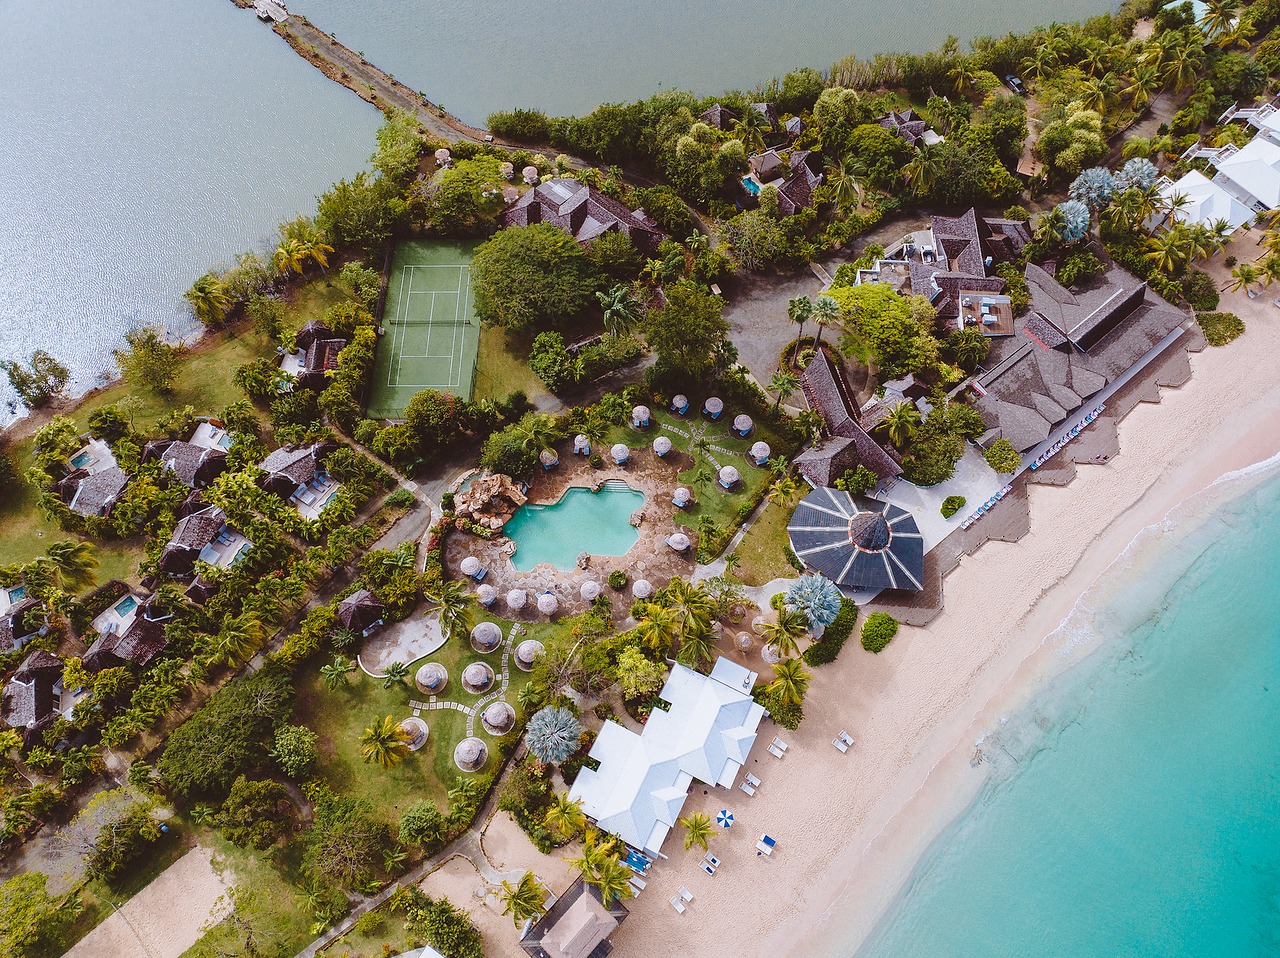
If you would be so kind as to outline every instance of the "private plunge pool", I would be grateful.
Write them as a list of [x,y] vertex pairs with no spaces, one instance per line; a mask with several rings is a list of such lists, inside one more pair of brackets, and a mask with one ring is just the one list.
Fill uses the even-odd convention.
[[639,537],[638,529],[630,525],[630,516],[645,503],[645,496],[619,480],[609,480],[598,493],[582,487],[572,487],[566,490],[559,501],[550,505],[527,504],[520,507],[506,524],[502,532],[518,546],[511,562],[519,572],[528,572],[540,563],[548,563],[560,571],[576,569],[578,556],[584,552],[599,556],[622,556],[635,544]]

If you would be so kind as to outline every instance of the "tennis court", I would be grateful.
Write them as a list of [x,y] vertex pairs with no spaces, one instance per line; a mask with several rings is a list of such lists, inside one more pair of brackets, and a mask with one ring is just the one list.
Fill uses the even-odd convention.
[[472,394],[478,350],[479,323],[473,310],[469,271],[475,244],[447,242],[413,241],[400,244],[394,254],[382,322],[386,331],[378,343],[366,414],[375,419],[399,419],[409,400],[422,389],[432,388],[470,400]]

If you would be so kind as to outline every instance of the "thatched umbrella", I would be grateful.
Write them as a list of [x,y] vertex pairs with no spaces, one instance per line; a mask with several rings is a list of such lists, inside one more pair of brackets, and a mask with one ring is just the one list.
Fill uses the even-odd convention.
[[591,602],[595,600],[601,593],[601,588],[599,583],[594,580],[585,580],[580,587],[580,596],[584,601]]
[[464,669],[462,675],[462,683],[467,692],[474,694],[482,694],[494,684],[495,676],[493,669],[484,662],[473,662]]
[[480,585],[477,589],[477,599],[481,605],[488,607],[493,604],[497,597],[497,589],[493,586],[486,583]]
[[454,751],[454,761],[458,768],[466,772],[475,772],[483,768],[487,760],[487,746],[481,738],[469,737],[459,742]]
[[506,186],[502,192],[504,201],[507,203],[511,203],[518,199],[520,194],[518,188],[511,186]]
[[501,643],[503,637],[501,628],[496,624],[490,621],[482,621],[471,630],[471,644],[478,652],[487,653],[494,651]]
[[521,609],[525,606],[527,599],[527,593],[522,589],[512,589],[507,593],[506,602],[509,608],[513,610],[517,610]]
[[504,162],[500,164],[500,175],[503,179],[510,180],[514,177],[514,165],[510,162]]
[[673,411],[682,414],[687,411],[689,404],[688,398],[682,394],[677,394],[672,400],[671,407]]
[[771,453],[771,449],[769,445],[762,441],[757,441],[752,446],[749,453],[752,460],[758,465],[764,465],[770,457]]
[[774,665],[778,664],[783,659],[779,650],[774,644],[765,644],[762,648],[761,657],[767,664]]
[[746,632],[740,632],[735,639],[735,647],[740,651],[745,653],[751,649],[753,640],[750,634]]
[[675,552],[683,552],[689,549],[691,542],[688,536],[682,532],[675,532],[667,539],[667,543]]
[[574,454],[589,454],[590,450],[590,439],[584,434],[577,434],[574,439]]
[[673,502],[678,506],[682,508],[690,503],[692,499],[692,493],[687,487],[677,487],[673,493]]
[[526,672],[531,670],[537,658],[545,653],[545,649],[542,643],[533,639],[526,639],[520,643],[515,652],[515,659],[517,667]]
[[460,563],[460,571],[467,576],[473,576],[480,571],[481,563],[477,557],[468,554]]
[[515,723],[515,711],[507,702],[497,701],[490,704],[481,714],[481,722],[486,731],[495,736],[502,736],[511,730]]
[[530,185],[537,184],[539,177],[539,172],[536,166],[530,166],[523,167],[522,175],[525,182]]
[[632,411],[632,421],[634,426],[639,427],[647,426],[650,422],[651,418],[651,412],[648,406],[642,405],[636,405]]
[[758,635],[762,635],[767,621],[765,617],[762,615],[754,618],[752,622],[752,630]]
[[399,723],[399,727],[406,733],[408,749],[415,752],[421,749],[427,742],[429,731],[427,723],[419,717],[411,716],[404,719]]
[[745,437],[753,429],[754,424],[750,416],[744,414],[740,414],[733,420],[733,430],[741,436]]
[[539,460],[545,469],[558,464],[558,457],[553,450],[547,449],[543,449],[539,454]]
[[672,441],[666,435],[658,436],[653,442],[652,447],[655,453],[660,457],[666,456],[672,450]]
[[415,683],[420,690],[430,695],[436,695],[443,691],[448,683],[448,673],[444,666],[436,662],[427,662],[416,672]]
[[554,594],[548,591],[539,596],[537,602],[537,607],[540,612],[549,616],[554,614],[558,608],[558,599]]
[[451,158],[451,154],[449,150],[445,148],[441,148],[436,150],[434,154],[436,162],[438,166],[444,166],[448,164]]
[[646,579],[637,579],[632,586],[632,593],[634,598],[639,599],[646,599],[652,596],[654,590],[652,584]]
[[741,475],[736,468],[732,466],[725,466],[720,469],[718,476],[720,484],[725,488],[729,488],[741,481]]
[[716,419],[723,411],[724,405],[721,399],[713,396],[708,398],[705,402],[703,408],[703,412]]
[[614,461],[619,465],[625,463],[629,458],[630,449],[624,444],[618,443],[612,446],[610,453]]

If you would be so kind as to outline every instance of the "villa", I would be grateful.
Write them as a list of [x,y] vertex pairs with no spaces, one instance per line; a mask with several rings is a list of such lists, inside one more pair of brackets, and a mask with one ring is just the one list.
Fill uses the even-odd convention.
[[599,889],[579,878],[540,919],[526,930],[520,940],[520,947],[533,958],[606,958],[613,949],[608,937],[628,915],[627,909],[618,900],[606,907]]
[[207,420],[199,423],[188,441],[193,445],[212,449],[217,448],[226,451],[232,447],[232,440],[222,423],[216,420]]
[[148,443],[143,452],[143,462],[160,460],[165,470],[172,473],[181,483],[189,488],[200,488],[209,484],[227,468],[226,451],[221,448],[198,445],[188,441],[163,439]]
[[1039,265],[1028,264],[1025,275],[1033,299],[1027,315],[1016,322],[1016,336],[995,342],[987,370],[972,382],[977,408],[988,428],[979,441],[984,446],[1001,437],[1023,453],[1040,443],[1108,385],[1126,377],[1177,338],[1188,316],[1163,300],[1143,282],[1113,264],[1086,288],[1071,293]]
[[158,567],[162,572],[177,578],[187,578],[194,575],[197,560],[216,567],[230,567],[252,547],[252,543],[241,533],[227,525],[225,513],[215,506],[208,506],[180,520],[159,558]]
[[569,233],[582,245],[587,245],[601,236],[614,232],[626,235],[643,254],[653,255],[661,241],[669,238],[643,210],[632,211],[618,201],[572,178],[551,179],[526,192],[502,213],[501,222],[504,227],[532,225],[545,222],[559,227]]
[[581,800],[584,812],[604,831],[617,835],[632,848],[658,855],[670,829],[676,825],[692,782],[730,788],[747,759],[766,710],[750,697],[756,674],[727,659],[719,658],[708,677],[676,663],[660,694],[670,707],[654,710],[640,735],[610,720],[605,723],[589,754],[598,764],[598,770],[583,767],[570,790],[571,798]]
[[270,453],[258,466],[266,473],[261,482],[263,489],[293,503],[299,513],[310,519],[316,519],[341,486],[338,482],[330,478],[323,467],[323,461],[335,447],[333,443],[317,443],[306,447],[285,446]]
[[146,598],[128,593],[93,620],[92,625],[98,636],[85,653],[82,660],[85,667],[92,672],[128,664],[143,668],[167,647],[166,624],[174,618],[173,613],[161,610],[154,595]]
[[899,461],[873,438],[861,425],[859,414],[841,374],[824,350],[819,349],[801,377],[801,388],[809,407],[822,417],[827,437],[802,452],[793,461],[803,477],[814,487],[830,486],[846,472],[860,465],[866,466],[882,481],[898,476],[902,471]]
[[720,131],[729,131],[740,118],[738,113],[721,104],[717,103],[701,114],[699,120]]
[[44,616],[39,616],[40,622],[34,628],[27,624],[31,612],[42,609],[42,605],[38,600],[28,597],[21,597],[16,601],[6,607],[0,615],[0,650],[7,651],[20,649],[35,636],[42,633],[46,627]]
[[[783,216],[791,216],[811,205],[813,193],[823,180],[817,155],[811,151],[793,151],[785,157],[774,148],[747,157],[752,172],[743,181],[744,188],[754,196],[758,196],[763,186],[772,185],[777,188],[779,211]],[[777,183],[785,174],[787,178],[782,184]]]
[[343,626],[350,629],[363,637],[367,637],[383,624],[384,606],[373,593],[366,589],[362,589],[345,598],[339,605],[337,615]]
[[338,355],[348,344],[348,340],[335,334],[323,324],[317,321],[311,321],[304,325],[295,336],[297,351],[281,356],[281,367],[283,371],[295,376],[300,387],[320,392],[330,383],[326,373],[338,367]]
[[1182,203],[1171,215],[1176,221],[1188,225],[1208,225],[1222,220],[1226,220],[1232,232],[1251,219],[1255,214],[1250,208],[1216,182],[1210,180],[1198,171],[1192,170],[1175,182],[1163,176],[1157,183],[1160,195],[1166,202],[1176,196],[1182,197]]
[[66,477],[54,484],[55,491],[71,511],[86,517],[106,517],[131,479],[117,464],[109,446],[100,440],[90,439],[84,447],[68,460]]
[[926,122],[915,113],[914,109],[909,108],[902,111],[892,110],[875,121],[878,125],[892,132],[913,147],[937,145],[944,142],[944,138],[927,126]]
[[[26,746],[41,744],[43,730],[64,714],[63,702],[64,692],[62,684],[63,662],[55,656],[43,650],[36,650],[24,660],[3,689],[2,713],[4,721],[21,735]],[[74,703],[70,703],[65,710],[69,715]]]

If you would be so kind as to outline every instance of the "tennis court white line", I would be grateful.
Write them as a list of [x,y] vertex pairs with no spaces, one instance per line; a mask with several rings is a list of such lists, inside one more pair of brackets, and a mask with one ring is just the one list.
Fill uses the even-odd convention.
[[[466,346],[466,331],[472,324],[463,325],[464,307],[469,305],[471,292],[469,283],[465,283],[470,264],[410,264],[401,268],[404,274],[398,294],[394,325],[398,328],[392,330],[391,346],[396,352],[395,369],[389,368],[387,384],[388,388],[461,388],[463,357]],[[434,317],[436,293],[453,292],[455,296],[455,314],[449,352],[435,357],[430,352],[433,322],[427,321],[427,341],[423,355],[407,355],[408,325],[405,321],[405,310],[414,293],[415,274],[418,269],[458,269],[457,283],[453,291],[436,289],[415,291],[421,294],[431,292],[432,300],[429,317]],[[447,359],[449,364],[446,382],[410,384],[401,381],[402,361],[407,356],[411,359]]]

